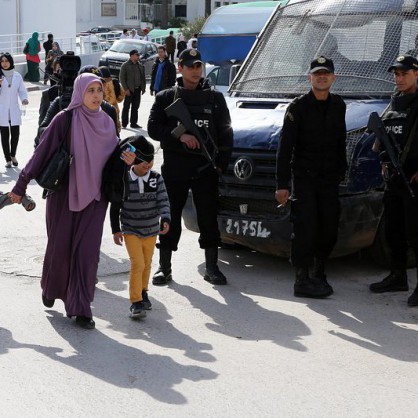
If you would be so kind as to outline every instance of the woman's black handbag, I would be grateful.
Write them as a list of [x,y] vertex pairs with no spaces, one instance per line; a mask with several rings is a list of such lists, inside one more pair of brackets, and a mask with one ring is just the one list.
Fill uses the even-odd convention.
[[49,191],[55,191],[60,190],[67,178],[69,172],[69,168],[72,162],[73,156],[66,150],[65,144],[67,141],[68,134],[71,123],[71,111],[65,111],[66,124],[65,126],[64,135],[60,142],[58,150],[51,158],[40,174],[35,179],[40,186]]
[[24,48],[23,50],[23,54],[28,54],[29,50],[29,47],[28,43],[26,43]]

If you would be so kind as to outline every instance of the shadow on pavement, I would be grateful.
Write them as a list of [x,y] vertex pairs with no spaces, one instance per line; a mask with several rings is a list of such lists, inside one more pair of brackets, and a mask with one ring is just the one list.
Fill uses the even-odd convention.
[[217,373],[203,367],[191,365],[187,366],[178,363],[168,356],[153,354],[148,354],[136,348],[118,342],[97,330],[89,331],[78,328],[74,322],[55,311],[50,310],[48,319],[55,330],[63,339],[67,341],[74,350],[74,355],[67,357],[61,357],[57,355],[57,349],[36,348],[37,351],[58,362],[88,374],[115,386],[123,388],[136,388],[148,394],[159,401],[169,404],[182,404],[187,403],[187,399],[180,393],[174,389],[174,385],[182,383],[183,378],[194,382],[217,378]]
[[[379,281],[387,271],[373,265],[367,258],[362,258],[357,254],[330,260],[327,268],[328,280],[335,290],[331,298],[323,299],[295,298],[293,294],[294,272],[287,260],[265,255],[246,249],[233,250],[220,250],[221,267],[229,280],[230,285],[225,287],[219,286],[215,288],[225,299],[228,309],[224,306],[216,308],[194,289],[186,289],[177,285],[176,290],[188,296],[194,305],[202,305],[206,312],[219,324],[215,326],[209,324],[212,330],[228,334],[232,333],[224,318],[241,315],[244,322],[249,318],[248,323],[251,327],[243,327],[244,335],[249,334],[248,338],[265,338],[280,343],[280,337],[274,336],[278,331],[282,332],[280,317],[274,319],[276,312],[266,316],[264,310],[254,306],[251,296],[259,296],[284,300],[304,304],[310,309],[325,317],[330,322],[329,334],[365,349],[402,361],[413,362],[418,361],[418,308],[409,308],[405,301],[416,285],[416,276],[415,269],[408,270],[411,291],[382,294],[373,294],[368,290],[369,282]],[[273,264],[277,265],[277,273],[273,284],[271,277]],[[231,271],[243,271],[243,277],[231,277]],[[296,335],[306,335],[302,327]],[[204,264],[198,267],[203,275]],[[299,320],[293,317],[296,326]],[[290,341],[295,337],[289,334]],[[368,282],[363,278],[368,276]],[[253,275],[250,280],[248,274]]]

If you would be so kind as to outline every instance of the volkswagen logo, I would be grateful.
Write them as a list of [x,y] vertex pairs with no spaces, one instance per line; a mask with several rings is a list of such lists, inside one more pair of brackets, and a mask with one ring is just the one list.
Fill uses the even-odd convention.
[[249,159],[245,158],[240,158],[235,162],[234,167],[234,173],[237,179],[243,181],[247,180],[252,176],[253,172],[253,167],[252,163]]

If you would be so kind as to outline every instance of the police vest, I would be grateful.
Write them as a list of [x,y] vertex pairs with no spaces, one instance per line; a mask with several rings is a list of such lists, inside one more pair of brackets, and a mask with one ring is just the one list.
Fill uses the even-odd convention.
[[399,145],[400,149],[404,147],[407,139],[407,135],[408,119],[409,111],[388,111],[383,118],[383,122],[386,130],[389,136]]
[[[199,90],[178,89],[175,94],[174,101],[178,97],[182,99],[187,107],[194,122],[201,133],[209,153],[213,154],[213,146],[212,141],[208,140],[206,130],[208,130],[213,140],[217,144],[216,132],[214,120],[214,109],[215,105],[214,94],[211,89]],[[201,150],[189,150],[193,153],[201,154]]]

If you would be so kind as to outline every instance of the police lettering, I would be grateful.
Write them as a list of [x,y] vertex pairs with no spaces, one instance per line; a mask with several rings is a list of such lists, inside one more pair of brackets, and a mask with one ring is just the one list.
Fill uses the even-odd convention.
[[397,126],[386,126],[386,130],[388,134],[389,133],[391,132],[397,135],[401,135],[403,131],[403,126],[401,125]]
[[195,126],[201,127],[206,126],[204,127],[209,128],[209,122],[210,121],[206,120],[195,119],[194,122],[197,125]]

